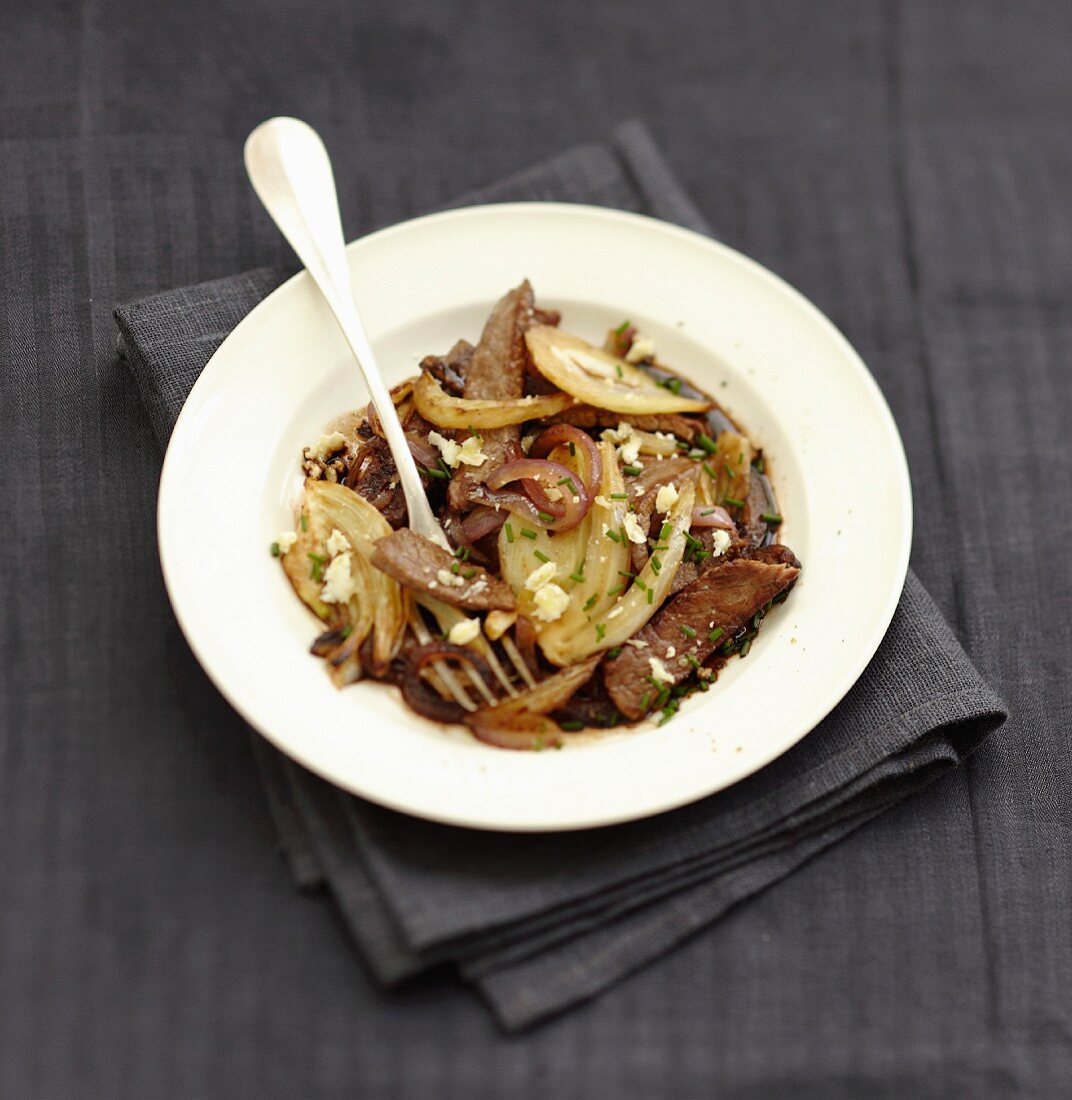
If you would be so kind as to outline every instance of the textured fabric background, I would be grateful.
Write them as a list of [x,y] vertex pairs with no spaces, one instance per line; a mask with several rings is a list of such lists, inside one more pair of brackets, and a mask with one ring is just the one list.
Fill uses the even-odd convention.
[[[374,975],[387,984],[409,977],[437,961],[458,962],[508,1029],[524,1028],[591,996],[661,955],[737,903],[773,884],[822,850],[960,763],[1005,717],[1004,707],[976,672],[917,578],[910,572],[891,625],[865,673],[838,707],[796,748],[734,789],[665,815],[613,829],[549,836],[494,835],[419,821],[347,797],[251,736],[283,852],[299,885],[310,885],[305,865],[313,862]],[[160,441],[165,442],[189,388],[236,317],[256,304],[272,279],[262,270],[150,296],[117,308],[118,346]],[[618,128],[606,143],[588,143],[462,199],[460,203],[538,199],[600,203],[670,217],[698,231],[709,231],[701,214],[681,190],[646,129],[634,119]]]
[[[1070,868],[1072,578],[1067,560],[1072,458],[1066,439],[1072,394],[1072,8],[1045,2],[591,3],[539,7],[517,3],[190,3],[163,6],[117,3],[7,5],[0,26],[0,476],[6,511],[0,557],[0,1092],[6,1095],[790,1096],[1062,1094],[1072,1078],[1072,872]],[[908,446],[918,506],[913,565],[984,674],[1012,707],[1011,721],[955,774],[873,823],[600,1000],[522,1037],[505,1039],[471,996],[433,974],[403,993],[381,995],[361,973],[326,907],[288,890],[240,723],[205,683],[165,606],[154,554],[154,443],[113,345],[111,306],[156,291],[288,259],[241,176],[240,141],[258,120],[286,110],[309,118],[336,155],[348,234],[427,208],[642,114],[719,234],[798,284],[850,336],[886,390]]]

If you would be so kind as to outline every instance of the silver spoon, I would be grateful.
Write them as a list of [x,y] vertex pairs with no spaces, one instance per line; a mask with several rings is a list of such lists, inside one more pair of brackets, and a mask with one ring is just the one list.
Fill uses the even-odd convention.
[[244,157],[248,175],[260,200],[315,282],[329,306],[356,360],[389,445],[407,503],[409,528],[446,549],[453,549],[429,504],[415,463],[355,304],[331,163],[321,138],[307,123],[291,117],[275,117],[259,125],[246,139]]
[[[255,128],[245,142],[244,156],[247,172],[258,197],[319,288],[352,351],[385,434],[407,503],[409,528],[451,552],[453,548],[431,508],[399,420],[355,304],[330,158],[319,135],[306,122],[290,117],[273,117]],[[433,665],[453,695],[467,710],[475,709],[445,662],[437,661]],[[517,694],[491,649],[485,645],[485,657],[509,695]],[[489,703],[493,702],[478,675],[467,667],[466,675]]]

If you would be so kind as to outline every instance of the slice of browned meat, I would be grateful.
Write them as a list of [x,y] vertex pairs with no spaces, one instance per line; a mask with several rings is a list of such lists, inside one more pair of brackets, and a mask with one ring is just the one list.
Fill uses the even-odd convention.
[[[465,373],[464,394],[465,399],[501,400],[521,398],[525,391],[525,332],[533,321],[533,291],[527,279],[520,286],[510,291],[497,303],[489,317]],[[506,462],[522,457],[519,425],[483,430],[481,449],[488,458],[478,467],[464,467],[452,478],[448,493],[449,506],[460,511],[468,507],[472,490],[483,483],[492,472]]]
[[420,369],[435,378],[446,392],[459,397],[464,395],[465,379],[475,350],[469,342],[463,339],[458,341],[445,355],[428,355],[420,363]]
[[586,430],[614,428],[624,421],[641,431],[670,433],[685,441],[691,442],[706,427],[703,419],[674,414],[627,415],[583,404],[578,404],[548,418],[547,423],[569,423]]
[[372,558],[372,564],[408,588],[426,593],[451,605],[475,611],[515,610],[514,594],[505,583],[480,567],[468,562],[462,563],[448,551],[407,528],[402,528],[377,541]]
[[625,645],[618,656],[603,663],[604,683],[617,708],[628,720],[642,718],[658,691],[654,680],[660,683],[663,669],[672,679],[667,687],[685,680],[693,672],[694,662],[703,663],[717,647],[748,623],[754,615],[795,581],[801,569],[785,560],[774,561],[741,557],[712,567],[673,597],[638,634]]

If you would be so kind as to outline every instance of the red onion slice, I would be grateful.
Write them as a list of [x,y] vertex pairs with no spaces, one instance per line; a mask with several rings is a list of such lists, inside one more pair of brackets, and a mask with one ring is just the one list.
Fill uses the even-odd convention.
[[[549,530],[568,531],[578,526],[590,507],[591,500],[585,484],[577,484],[575,473],[561,464],[547,459],[525,458],[506,463],[491,473],[486,482],[489,489],[495,491],[516,480],[538,482],[543,503],[533,503],[533,512],[543,512],[543,518],[538,514],[534,517],[525,509],[512,502],[504,504],[507,508],[525,515]],[[567,482],[573,482],[577,492],[570,493],[566,484],[560,501],[552,502],[542,495],[549,488],[556,488]]]
[[568,424],[558,424],[545,429],[533,442],[529,452],[529,457],[539,459],[544,458],[559,446],[567,446],[572,442],[583,451],[585,459],[581,476],[591,498],[597,494],[602,475],[602,459],[598,448],[592,438],[585,432],[576,426]]
[[400,685],[404,701],[416,712],[435,721],[444,722],[462,722],[468,713],[460,704],[453,700],[444,699],[419,673],[426,665],[439,660],[462,661],[468,663],[476,673],[489,685],[493,685],[491,671],[486,661],[472,650],[445,642],[433,642],[413,650],[409,655],[409,662],[406,674],[401,678]]
[[691,523],[692,527],[718,528],[732,531],[736,531],[736,525],[725,508],[718,506],[698,506],[694,508]]

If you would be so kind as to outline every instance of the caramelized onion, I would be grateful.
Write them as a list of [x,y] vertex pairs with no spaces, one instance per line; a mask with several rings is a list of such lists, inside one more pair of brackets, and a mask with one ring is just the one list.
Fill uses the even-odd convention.
[[557,447],[572,444],[581,448],[585,455],[583,480],[590,497],[597,493],[602,474],[602,463],[599,451],[593,439],[586,432],[575,426],[563,423],[551,426],[542,432],[534,441],[529,451],[529,457],[539,459],[545,458]]
[[[591,501],[586,485],[576,483],[574,473],[562,464],[547,459],[525,458],[506,463],[494,471],[487,479],[488,489],[495,491],[514,481],[522,480],[534,499],[532,513],[513,502],[506,503],[506,507],[524,514],[547,529],[558,531],[568,531],[578,526],[590,507]],[[542,491],[572,480],[577,490],[575,494],[565,490],[560,501],[551,502]],[[539,512],[552,517],[550,521],[540,516]],[[537,482],[537,486],[530,486],[529,482]]]
[[561,727],[546,715],[550,712],[561,708],[591,677],[601,658],[602,654],[596,654],[545,679],[534,688],[493,708],[483,707],[465,717],[465,721],[479,739],[503,748],[520,749],[534,749],[560,741]]
[[414,710],[435,721],[446,722],[461,722],[468,713],[458,702],[441,697],[420,674],[421,670],[431,663],[441,660],[464,661],[488,684],[492,683],[491,670],[484,658],[470,649],[445,642],[432,642],[414,649],[409,655],[409,662],[406,674],[402,678],[400,685],[404,701]]
[[717,528],[735,531],[736,525],[726,509],[720,506],[694,507],[691,523],[691,527],[712,528]]

